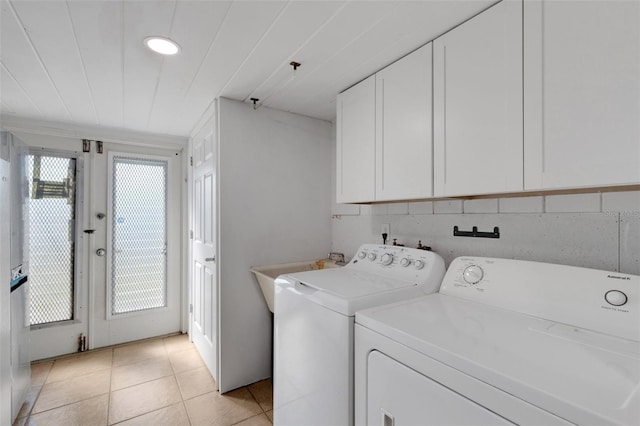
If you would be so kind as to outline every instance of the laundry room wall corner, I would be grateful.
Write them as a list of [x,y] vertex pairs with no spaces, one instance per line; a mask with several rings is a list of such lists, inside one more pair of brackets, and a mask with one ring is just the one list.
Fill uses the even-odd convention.
[[330,169],[331,147],[334,143],[332,123],[264,107],[254,108],[251,104],[220,98],[218,107],[219,139],[218,177],[219,181],[219,250],[218,255],[220,312],[219,317],[219,390],[223,392],[269,377],[271,373],[272,339],[271,332],[271,316],[257,283],[249,270],[250,266],[293,262],[326,257],[330,247]]

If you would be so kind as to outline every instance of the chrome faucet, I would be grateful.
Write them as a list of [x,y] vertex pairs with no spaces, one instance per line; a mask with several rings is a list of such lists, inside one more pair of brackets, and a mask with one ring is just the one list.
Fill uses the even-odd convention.
[[336,264],[341,265],[345,265],[346,263],[344,254],[339,252],[330,252],[327,257],[329,259],[335,262]]

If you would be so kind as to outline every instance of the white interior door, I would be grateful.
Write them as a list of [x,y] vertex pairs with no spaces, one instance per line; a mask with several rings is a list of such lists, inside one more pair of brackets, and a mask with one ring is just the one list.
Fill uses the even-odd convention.
[[192,141],[193,164],[192,185],[192,227],[193,235],[191,263],[191,318],[190,331],[191,337],[213,377],[217,382],[217,335],[218,293],[216,259],[217,224],[216,215],[216,142],[215,121],[213,117]]
[[94,157],[92,190],[93,194],[93,244],[90,250],[94,287],[92,294],[94,311],[92,316],[93,322],[90,328],[91,348],[105,346],[162,335],[180,331],[181,297],[180,263],[181,255],[180,233],[181,225],[179,153],[145,149],[130,149],[122,150],[122,146],[106,145],[106,154]]

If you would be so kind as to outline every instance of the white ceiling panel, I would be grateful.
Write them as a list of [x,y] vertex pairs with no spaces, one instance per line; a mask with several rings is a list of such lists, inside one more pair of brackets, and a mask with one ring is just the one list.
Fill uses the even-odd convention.
[[[303,95],[302,90],[311,90],[315,93],[323,91],[326,87],[316,83],[315,76],[321,75],[323,66],[344,50],[350,51],[350,44],[368,32],[391,13],[396,6],[394,2],[386,1],[376,1],[372,2],[350,2],[335,16],[305,43],[304,47],[298,52],[296,56],[302,65],[296,74],[296,79],[290,82],[268,98],[269,92],[260,88],[251,95],[260,99],[268,106],[272,106],[285,97],[293,95],[302,96],[306,99],[310,96]],[[290,68],[287,63],[283,63],[278,70],[277,78],[281,81],[291,75]]]
[[[247,99],[251,97],[257,97],[264,100],[289,78],[294,77],[293,68],[289,65],[292,60],[300,63],[301,59],[297,57],[310,37],[320,29],[338,12],[345,6],[345,2],[293,1],[288,4],[272,28],[265,36],[241,69],[221,95],[235,99]],[[287,69],[286,75],[272,71]]]
[[39,110],[36,105],[19,85],[11,74],[6,69],[3,65],[0,68],[0,80],[1,84],[0,89],[3,112],[5,111],[9,115],[16,115],[20,116],[31,115],[38,118],[43,116]]
[[[215,98],[221,96],[248,101],[252,97],[261,99],[259,104],[332,121],[335,116],[335,95],[489,6],[494,0],[411,0],[407,1],[239,0],[234,1],[204,0],[1,0],[0,105],[2,117],[13,117],[22,123],[40,120],[78,129],[92,126],[117,133],[128,131],[138,139],[141,132],[157,136],[188,136],[198,124]],[[163,57],[146,49],[142,40],[149,35],[169,36],[181,46],[181,52],[175,56]],[[294,73],[289,63],[292,59],[303,65]]]
[[[183,48],[179,56],[166,58],[160,76],[147,130],[160,129],[165,133],[187,134],[191,131],[195,121],[204,111],[197,112],[191,121],[188,117],[179,123],[176,118],[177,105],[189,104],[191,100],[187,96],[214,41],[231,6],[231,1],[182,1],[177,4],[172,27],[169,36]],[[206,76],[203,77],[206,85]],[[196,92],[194,96],[200,96]]]
[[[30,40],[41,59],[49,76],[69,113],[73,122],[97,124],[97,117],[82,64],[81,58],[77,46],[66,3],[59,2],[33,1],[12,3]],[[59,119],[65,119],[65,114],[61,110]]]
[[200,117],[231,79],[243,66],[245,60],[249,57],[286,5],[285,1],[239,1],[233,2],[215,39],[184,101],[176,105],[174,124],[177,130],[179,123],[190,117]]
[[1,50],[2,54],[2,64],[29,97],[38,107],[41,114],[63,120],[71,120],[72,118],[50,78],[43,64],[30,41],[21,23],[15,15],[12,4],[2,0]]
[[83,61],[98,118],[98,124],[102,126],[119,127],[124,127],[123,106],[123,7],[123,1],[70,1],[67,2],[78,45]]
[[125,127],[142,131],[148,131],[148,125],[158,86],[165,62],[171,62],[181,59],[174,57],[165,57],[149,50],[144,44],[144,39],[150,35],[159,35],[164,36],[170,33],[177,3],[173,1],[149,2],[137,1],[124,3],[123,64],[123,118]]

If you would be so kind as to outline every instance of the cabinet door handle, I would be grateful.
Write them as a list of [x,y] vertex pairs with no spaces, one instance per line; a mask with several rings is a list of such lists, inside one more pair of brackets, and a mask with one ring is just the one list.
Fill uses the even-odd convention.
[[209,257],[205,258],[205,261],[208,262],[215,262],[215,256],[213,257]]

